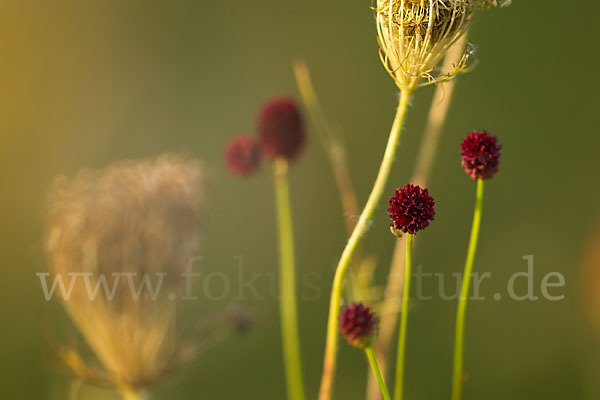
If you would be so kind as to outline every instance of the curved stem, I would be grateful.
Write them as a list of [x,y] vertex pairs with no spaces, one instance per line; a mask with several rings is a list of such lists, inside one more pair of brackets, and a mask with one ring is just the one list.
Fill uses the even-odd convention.
[[281,159],[275,161],[274,168],[275,187],[278,218],[280,265],[279,276],[280,298],[280,310],[281,330],[288,399],[293,400],[304,400],[304,394],[297,317],[295,270],[295,255],[290,200],[287,176],[288,165],[286,160]]
[[391,400],[391,398],[383,376],[379,367],[373,348],[370,346],[365,349],[366,355],[368,359],[374,375],[376,379],[380,389],[383,399],[384,400]]
[[460,400],[462,395],[463,375],[464,330],[465,328],[465,318],[470,286],[471,275],[473,268],[478,242],[481,220],[484,190],[484,181],[480,178],[477,182],[477,191],[475,208],[470,238],[467,256],[461,289],[456,320],[456,325],[454,353],[453,375],[452,400]]
[[336,269],[332,290],[330,303],[324,364],[319,397],[320,400],[330,400],[332,395],[332,389],[335,372],[338,343],[338,331],[337,326],[344,280],[352,257],[358,245],[368,229],[374,212],[384,192],[396,153],[410,99],[412,94],[412,90],[402,90],[400,101],[377,177],[367,202],[355,227],[344,249]]
[[406,257],[404,279],[404,284],[402,298],[401,321],[400,323],[397,356],[396,369],[396,376],[394,398],[396,400],[400,400],[403,398],[404,384],[404,373],[406,346],[407,327],[411,277],[413,250],[413,245],[414,235],[408,234],[406,238]]

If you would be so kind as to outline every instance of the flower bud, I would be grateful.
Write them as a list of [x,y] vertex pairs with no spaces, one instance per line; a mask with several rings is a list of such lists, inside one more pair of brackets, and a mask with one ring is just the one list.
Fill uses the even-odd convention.
[[396,230],[411,234],[416,234],[417,232],[426,228],[434,218],[435,214],[434,206],[435,204],[434,199],[429,194],[428,189],[423,189],[418,186],[407,184],[404,188],[400,188],[395,191],[395,195],[389,199],[390,208],[387,211],[390,218],[393,222],[392,227]]
[[369,307],[365,307],[362,303],[354,303],[343,308],[339,317],[339,326],[342,334],[353,347],[364,349],[371,345],[377,330],[377,320],[374,314]]
[[462,165],[468,175],[474,180],[481,179],[490,179],[497,173],[500,160],[501,145],[499,145],[496,138],[484,131],[474,131],[465,138],[461,144]]
[[258,127],[259,142],[265,156],[272,160],[280,158],[289,161],[295,159],[302,149],[305,141],[304,124],[302,117],[298,108],[294,101],[286,97],[280,97],[271,100],[264,105],[259,116]]
[[230,141],[225,153],[225,160],[230,172],[234,175],[241,177],[249,177],[260,167],[261,157],[260,147],[257,142],[250,138],[245,136],[239,136]]

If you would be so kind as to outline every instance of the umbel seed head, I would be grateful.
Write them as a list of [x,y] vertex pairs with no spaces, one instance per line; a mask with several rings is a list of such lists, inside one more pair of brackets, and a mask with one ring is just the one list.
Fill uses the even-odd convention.
[[387,211],[395,229],[399,230],[405,233],[414,234],[426,228],[434,218],[435,214],[434,206],[435,204],[433,197],[429,196],[428,189],[423,189],[416,185],[408,184],[404,188],[400,188],[395,191],[395,195],[389,199],[390,208]]
[[501,145],[497,143],[497,138],[484,131],[474,131],[465,138],[461,144],[462,152],[462,165],[469,176],[474,180],[481,179],[490,179],[497,173],[500,160],[501,150]]
[[347,306],[343,307],[339,318],[339,326],[342,334],[353,347],[364,349],[371,345],[376,334],[377,328],[377,320],[375,315],[369,307],[365,307],[362,303],[355,303]]
[[263,107],[259,115],[258,126],[259,143],[265,156],[272,160],[281,158],[290,161],[296,158],[304,146],[305,139],[303,119],[297,106],[294,101],[286,97],[278,97],[267,102]]
[[[51,272],[67,282],[75,274],[82,274],[87,277],[72,278],[70,297],[64,299],[63,304],[72,320],[103,367],[109,380],[118,386],[139,387],[152,383],[174,367],[173,362],[179,344],[175,328],[175,305],[169,295],[182,292],[184,282],[181,277],[189,260],[195,255],[201,238],[205,190],[205,176],[203,168],[197,161],[171,156],[164,156],[155,160],[134,162],[120,162],[98,171],[82,171],[72,179],[60,178],[50,196],[45,244]],[[96,288],[96,294],[90,295],[90,288]],[[103,291],[104,284],[111,289]],[[149,286],[155,287],[154,295]],[[157,283],[162,275],[162,284]]]
[[[429,82],[435,81],[434,70],[450,47],[468,28],[477,9],[485,9],[510,3],[496,0],[377,0],[376,16],[381,58],[384,65],[401,89],[408,89],[420,86],[419,81],[425,77]],[[458,65],[455,71],[441,71],[445,78],[450,78],[467,65]]]
[[230,141],[225,152],[225,157],[226,163],[231,173],[234,175],[242,177],[248,177],[255,173],[260,166],[261,160],[261,156],[260,147],[256,141],[251,138],[244,136],[239,136]]

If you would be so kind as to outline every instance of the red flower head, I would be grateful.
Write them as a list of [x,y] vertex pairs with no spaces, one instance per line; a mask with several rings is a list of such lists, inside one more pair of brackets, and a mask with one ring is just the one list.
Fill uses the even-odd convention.
[[261,154],[258,144],[251,138],[244,136],[239,136],[230,141],[225,152],[225,159],[228,167],[232,174],[242,177],[247,177],[251,175],[259,168],[261,160]]
[[303,147],[305,140],[303,120],[299,110],[294,101],[286,97],[278,97],[267,102],[263,107],[259,116],[258,127],[259,142],[266,157],[273,160],[277,158],[283,158],[289,161],[293,160],[299,153]]
[[475,180],[480,179],[488,179],[493,177],[498,170],[501,147],[497,142],[497,138],[484,131],[474,131],[465,138],[461,144],[462,150],[462,164],[467,174]]
[[433,197],[429,196],[428,189],[422,189],[418,186],[407,184],[404,188],[400,188],[395,191],[395,195],[389,199],[390,208],[387,211],[395,229],[399,230],[405,233],[413,234],[429,226],[429,222],[434,219],[435,214],[434,205],[435,203]]
[[339,326],[342,334],[350,344],[354,347],[363,349],[371,345],[377,330],[377,320],[374,314],[369,307],[365,307],[362,303],[355,303],[347,306],[343,307],[339,318]]

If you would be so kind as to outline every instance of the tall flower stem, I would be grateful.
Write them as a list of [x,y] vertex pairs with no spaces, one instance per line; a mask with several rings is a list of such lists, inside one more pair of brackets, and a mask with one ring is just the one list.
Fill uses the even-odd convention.
[[404,123],[413,90],[409,88],[402,90],[399,104],[381,165],[375,182],[366,204],[354,229],[344,249],[336,269],[333,284],[330,303],[324,364],[319,397],[320,400],[330,400],[332,395],[332,389],[336,366],[336,360],[338,344],[338,331],[337,326],[344,280],[353,255],[358,245],[368,229],[374,212],[384,192],[396,154]]
[[465,328],[465,318],[469,294],[471,277],[477,248],[480,229],[484,191],[484,179],[478,179],[477,184],[477,190],[475,207],[468,249],[457,312],[456,323],[454,354],[453,375],[452,400],[460,400],[462,395],[463,375],[464,332]]
[[279,248],[280,258],[279,263],[280,315],[283,353],[288,396],[288,400],[304,400],[304,393],[298,329],[296,285],[295,256],[294,241],[289,192],[287,175],[288,163],[282,159],[277,159],[274,164],[274,173],[279,235]]
[[370,346],[365,349],[365,352],[371,367],[380,389],[383,400],[391,400],[390,394],[385,382],[385,380],[380,369],[372,346]]
[[411,275],[413,252],[413,244],[414,236],[410,234],[407,234],[406,239],[406,256],[403,291],[402,296],[401,323],[400,323],[397,354],[396,369],[396,375],[394,397],[395,400],[400,400],[403,398],[404,386],[404,377],[406,345],[408,313],[410,294]]
[[[409,181],[422,187],[426,187],[435,161],[444,124],[447,117],[455,90],[457,78],[437,85],[431,104],[425,129],[419,147],[412,176]],[[385,376],[388,368],[388,360],[395,333],[398,326],[399,313],[395,311],[396,299],[400,298],[404,276],[403,272],[405,257],[404,246],[401,241],[397,241],[393,255],[392,261],[385,291],[386,309],[391,308],[394,312],[387,312],[382,314],[378,339],[375,349],[382,370]],[[465,34],[450,48],[444,60],[441,70],[448,71],[458,64],[464,55],[467,42],[467,34]],[[367,400],[381,400],[376,383],[370,378],[368,387]]]

